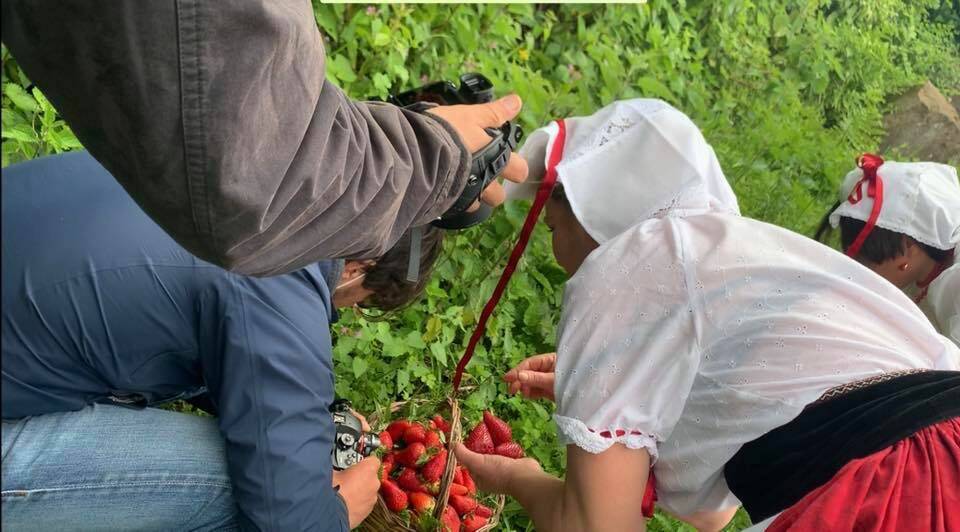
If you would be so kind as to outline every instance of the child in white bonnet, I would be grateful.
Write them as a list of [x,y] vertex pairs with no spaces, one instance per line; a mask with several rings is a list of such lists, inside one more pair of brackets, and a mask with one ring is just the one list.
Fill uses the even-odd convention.
[[[477,455],[461,447],[456,451],[486,489],[511,494],[531,513],[538,530],[636,530],[645,527],[640,503],[652,468],[660,506],[706,529],[723,527],[742,500],[756,522],[784,511],[773,525],[811,531],[809,499],[820,484],[837,481],[853,454],[873,456],[886,436],[904,433],[902,440],[929,436],[925,431],[960,430],[950,411],[908,429],[845,414],[861,387],[882,396],[891,382],[896,390],[913,393],[923,384],[948,388],[958,375],[958,348],[940,337],[922,314],[901,291],[862,265],[814,241],[781,228],[740,216],[734,195],[711,148],[689,117],[660,100],[639,99],[616,102],[588,117],[566,118],[534,132],[522,150],[530,168],[531,182],[510,190],[512,196],[529,196],[539,175],[555,172],[558,184],[546,208],[556,259],[568,272],[556,356],[535,356],[510,372],[506,379],[529,397],[555,397],[557,430],[569,454],[565,480],[542,473],[534,461]],[[839,408],[835,436],[815,434],[817,444],[794,450],[790,446],[810,435],[810,419],[821,425],[825,408]],[[850,448],[832,440],[865,424],[882,433]],[[770,437],[793,431],[778,450],[804,464],[769,458]],[[927,529],[922,517],[901,508],[901,516],[912,515],[909,527]],[[872,517],[849,511],[842,528]],[[810,450],[834,455],[810,468]],[[945,478],[933,462],[920,478]],[[960,459],[960,446],[940,450]],[[776,468],[788,464],[791,477]]]
[[840,228],[842,249],[849,255],[903,290],[916,302],[938,330],[960,346],[960,264],[956,264],[957,248],[960,244],[960,185],[955,167],[931,162],[894,162],[868,154],[861,158],[861,167],[848,173],[841,187],[841,198],[824,220],[815,237],[823,242],[829,227]]

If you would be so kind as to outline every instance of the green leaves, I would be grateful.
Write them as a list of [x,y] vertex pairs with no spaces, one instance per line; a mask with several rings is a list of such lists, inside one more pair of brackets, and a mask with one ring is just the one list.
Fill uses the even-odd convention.
[[37,111],[38,107],[36,100],[19,85],[14,83],[5,83],[3,86],[3,94],[10,99],[13,105],[18,109],[26,113],[33,113]]
[[81,144],[64,121],[59,118],[55,109],[38,88],[33,88],[29,91],[30,84],[10,55],[4,45],[2,51],[3,64],[2,133],[2,166],[52,153],[57,153],[81,148]]

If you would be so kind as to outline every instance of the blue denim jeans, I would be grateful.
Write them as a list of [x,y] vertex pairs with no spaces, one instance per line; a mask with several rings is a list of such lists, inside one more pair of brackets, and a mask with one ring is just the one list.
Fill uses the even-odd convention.
[[227,470],[224,443],[214,419],[156,409],[135,410],[111,405],[91,405],[80,411],[42,415],[15,421],[4,420],[2,426],[2,529],[12,531],[112,531],[116,530],[173,531],[236,530],[236,507]]

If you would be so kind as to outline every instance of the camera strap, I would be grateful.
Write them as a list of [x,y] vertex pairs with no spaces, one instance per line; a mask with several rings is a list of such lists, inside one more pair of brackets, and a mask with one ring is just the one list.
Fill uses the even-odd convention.
[[522,228],[518,240],[513,249],[508,261],[492,294],[481,312],[477,325],[469,341],[464,354],[457,365],[452,384],[455,396],[458,392],[465,367],[473,356],[480,339],[484,336],[487,323],[504,292],[507,285],[515,270],[532,234],[540,214],[551,194],[557,179],[557,166],[562,158],[566,132],[564,120],[556,120],[559,128],[547,161],[545,175],[539,187],[533,203]]
[[511,153],[515,150],[523,135],[522,128],[509,121],[499,128],[488,128],[484,130],[493,138],[486,146],[472,155],[470,170],[466,185],[456,202],[438,219],[432,222],[434,226],[444,229],[464,229],[480,223],[490,216],[493,209],[486,205],[481,205],[479,210],[472,212],[466,212],[479,199],[482,192],[503,170],[507,166]]

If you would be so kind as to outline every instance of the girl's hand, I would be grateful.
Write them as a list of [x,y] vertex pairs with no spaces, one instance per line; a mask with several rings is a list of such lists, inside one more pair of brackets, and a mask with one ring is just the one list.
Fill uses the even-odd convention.
[[542,473],[541,465],[531,458],[514,459],[496,455],[484,455],[472,452],[462,444],[458,444],[454,450],[458,461],[469,470],[479,489],[484,492],[502,494],[511,494],[511,484],[517,477],[528,473]]
[[544,398],[555,401],[554,392],[556,353],[549,353],[529,357],[504,375],[504,379],[509,385],[509,391],[512,395],[519,392],[528,399]]

